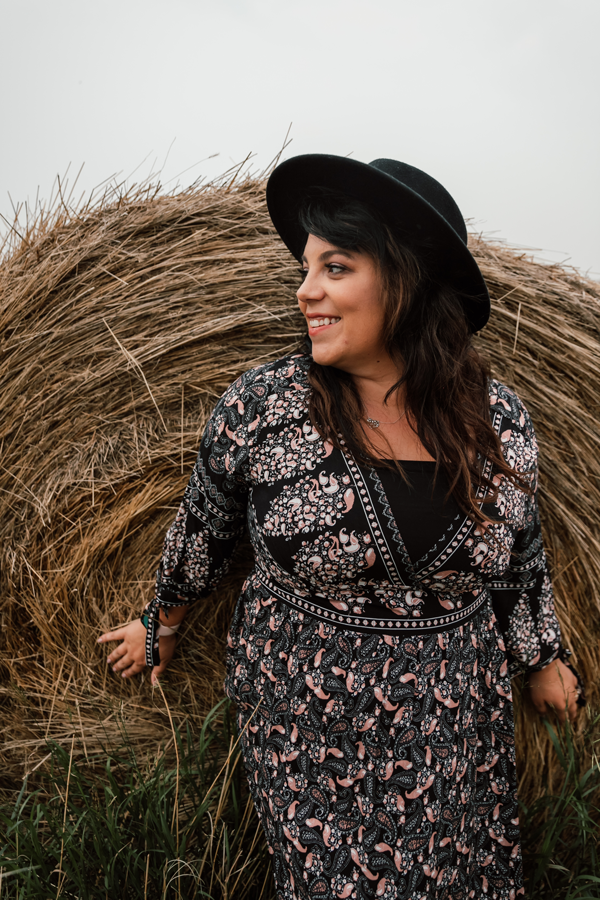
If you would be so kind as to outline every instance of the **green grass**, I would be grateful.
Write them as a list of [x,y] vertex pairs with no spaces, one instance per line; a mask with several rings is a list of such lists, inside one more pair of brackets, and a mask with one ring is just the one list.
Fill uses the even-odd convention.
[[[273,900],[268,853],[248,794],[231,708],[225,700],[210,713],[199,735],[173,729],[176,753],[140,764],[130,744],[84,762],[73,762],[73,752],[52,744],[50,769],[35,787],[25,780],[17,800],[0,808],[0,900],[50,900],[54,898],[168,900],[172,898],[227,900]],[[569,726],[559,730],[546,723],[565,776],[559,793],[548,794],[521,812],[525,871],[528,877],[528,897],[537,900],[588,900],[600,898],[600,764],[595,756],[583,772],[579,762],[582,745],[590,746],[598,732],[600,717],[592,721],[585,737],[576,742]]]
[[0,810],[1,900],[48,900],[52,898],[156,900],[160,898],[269,899],[272,895],[268,855],[249,796],[228,702],[224,701],[211,712],[197,738],[188,730],[183,735],[175,728],[175,765],[164,756],[152,763],[139,764],[131,746],[76,765],[70,752],[51,744],[51,769],[42,786],[31,791],[26,780],[13,807]]
[[[558,729],[545,720],[558,760],[563,771],[563,780],[559,793],[547,793],[528,808],[522,806],[521,819],[525,872],[528,878],[528,893],[533,900],[597,900],[600,896],[600,761],[596,753],[600,715],[590,719],[586,733],[576,742],[570,724]],[[581,747],[592,748],[592,761],[585,769],[581,764]]]

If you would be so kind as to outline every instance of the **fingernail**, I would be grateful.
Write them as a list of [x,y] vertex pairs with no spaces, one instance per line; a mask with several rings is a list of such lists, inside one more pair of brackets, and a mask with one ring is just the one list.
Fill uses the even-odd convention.
[[122,675],[123,678],[126,678],[127,677],[126,673],[123,672]]

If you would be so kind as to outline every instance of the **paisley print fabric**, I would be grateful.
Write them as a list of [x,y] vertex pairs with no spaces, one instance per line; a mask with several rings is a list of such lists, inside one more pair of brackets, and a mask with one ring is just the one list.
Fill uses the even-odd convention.
[[507,900],[523,893],[517,811],[510,673],[515,666],[542,668],[562,650],[536,504],[537,447],[529,416],[514,392],[494,381],[490,386],[490,414],[510,465],[526,476],[535,493],[530,497],[498,475],[499,498],[493,507],[479,500],[495,521],[482,528],[461,513],[442,520],[432,516],[429,550],[418,559],[411,559],[393,513],[399,501],[388,475],[365,467],[321,439],[308,418],[308,356],[299,353],[243,374],[226,392],[211,415],[179,513],[166,537],[154,607],[198,602],[216,588],[247,526],[256,562],[244,585],[230,631],[226,690],[238,706],[248,781],[272,851],[278,900],[309,898],[440,898],[490,897]]
[[253,798],[273,853],[275,877],[281,898],[440,898],[515,897],[521,882],[510,684],[502,639],[489,604],[479,616],[455,630],[420,637],[346,632],[285,608],[260,587],[249,586],[239,629],[234,629],[228,691],[238,701],[245,759]]

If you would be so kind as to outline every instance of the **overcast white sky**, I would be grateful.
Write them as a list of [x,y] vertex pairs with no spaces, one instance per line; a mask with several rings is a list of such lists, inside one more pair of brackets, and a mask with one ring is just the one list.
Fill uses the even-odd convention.
[[212,178],[253,151],[255,169],[264,168],[280,148],[290,123],[292,141],[285,156],[314,151],[348,155],[364,161],[387,155],[427,170],[450,190],[464,213],[481,230],[518,245],[541,249],[547,259],[566,260],[600,278],[599,170],[600,0],[211,0],[0,0],[0,213],[12,219],[12,203],[49,196],[56,175],[84,167],[79,184],[88,191],[114,173],[137,180],[161,168],[163,182],[189,184],[201,174]]

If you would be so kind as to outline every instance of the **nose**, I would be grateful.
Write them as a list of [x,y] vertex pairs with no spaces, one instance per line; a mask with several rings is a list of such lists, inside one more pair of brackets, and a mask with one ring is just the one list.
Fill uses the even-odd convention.
[[323,288],[319,283],[319,278],[312,276],[308,270],[302,283],[296,292],[299,303],[307,303],[311,301],[318,301],[323,299],[325,295],[325,292]]

